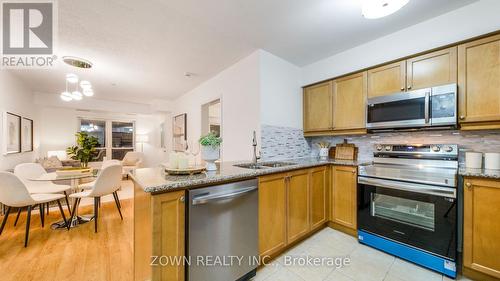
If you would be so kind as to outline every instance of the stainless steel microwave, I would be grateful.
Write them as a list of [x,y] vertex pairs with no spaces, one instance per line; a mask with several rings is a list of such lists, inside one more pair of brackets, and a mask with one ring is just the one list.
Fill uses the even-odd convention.
[[368,99],[367,108],[367,129],[372,131],[380,130],[403,129],[414,129],[434,127],[456,127],[457,123],[457,84],[446,85],[383,96]]

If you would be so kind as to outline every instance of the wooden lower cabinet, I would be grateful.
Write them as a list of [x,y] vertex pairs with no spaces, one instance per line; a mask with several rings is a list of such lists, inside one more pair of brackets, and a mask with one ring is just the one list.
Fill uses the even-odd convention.
[[[183,263],[151,266],[151,263],[155,263],[154,257],[171,257],[171,260],[178,259],[182,260],[185,255],[185,191],[170,192],[156,195],[152,195],[143,191],[142,187],[136,184],[134,190],[134,280],[154,280],[181,281],[185,280],[185,272]],[[160,260],[156,259],[156,263]]]
[[324,166],[323,167],[315,168],[311,169],[310,182],[310,227],[312,231],[321,227],[326,223],[327,219],[328,199],[327,201],[328,183],[328,167]]
[[285,248],[287,243],[286,226],[286,213],[287,204],[286,200],[287,186],[287,174],[276,174],[259,178],[259,254],[262,256],[271,256]]
[[500,279],[500,261],[499,257],[500,251],[500,221],[499,217],[500,211],[500,180],[495,180],[472,178],[464,178],[464,216],[463,259],[464,273],[468,275],[467,269],[471,269],[476,273],[484,274],[487,276],[469,276],[481,280],[487,280],[488,275]]
[[287,188],[287,242],[291,244],[308,233],[310,228],[309,221],[309,170],[305,169],[289,173],[287,180],[288,181]]
[[340,225],[349,229],[356,230],[357,226],[357,191],[357,167],[345,166],[333,166],[332,169],[331,202],[331,221],[336,224]]

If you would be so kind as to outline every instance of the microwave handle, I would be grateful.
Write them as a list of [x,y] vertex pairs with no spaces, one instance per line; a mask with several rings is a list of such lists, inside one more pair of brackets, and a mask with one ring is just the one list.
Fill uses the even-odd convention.
[[431,109],[430,98],[430,94],[431,93],[427,92],[425,94],[425,113],[424,111],[425,119],[425,124],[429,124],[430,120],[430,113]]

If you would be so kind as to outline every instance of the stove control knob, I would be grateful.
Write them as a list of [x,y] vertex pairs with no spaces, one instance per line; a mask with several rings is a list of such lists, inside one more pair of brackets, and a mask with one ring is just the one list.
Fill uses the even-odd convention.
[[385,146],[385,151],[390,151],[391,150],[391,146]]
[[444,151],[447,152],[452,152],[453,151],[453,147],[451,146],[446,146],[445,148],[444,146]]
[[439,152],[441,150],[439,146],[435,145],[431,147],[432,151],[437,152]]
[[381,145],[377,145],[376,148],[379,152],[380,151],[383,149],[383,146]]

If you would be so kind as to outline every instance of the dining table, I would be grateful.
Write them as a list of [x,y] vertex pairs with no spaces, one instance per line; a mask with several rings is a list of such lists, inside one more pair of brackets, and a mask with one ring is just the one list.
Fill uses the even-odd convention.
[[[38,177],[29,179],[30,181],[39,182],[52,182],[56,183],[64,181],[69,181],[73,193],[80,192],[79,185],[80,181],[84,179],[92,179],[97,177],[98,170],[93,169],[92,172],[69,175],[59,175],[55,172],[46,173]],[[75,215],[70,223],[70,228],[76,227],[81,224],[87,223],[93,219],[93,215],[89,217],[90,216],[82,216],[78,215],[78,207],[75,211],[74,209]],[[64,220],[53,223],[51,226],[51,229],[63,229],[68,228]],[[72,204],[74,201],[72,199]]]

